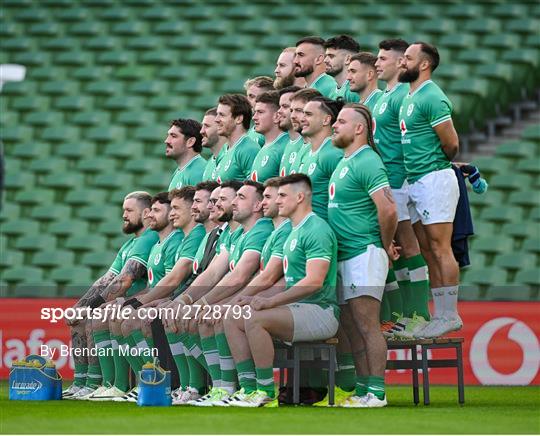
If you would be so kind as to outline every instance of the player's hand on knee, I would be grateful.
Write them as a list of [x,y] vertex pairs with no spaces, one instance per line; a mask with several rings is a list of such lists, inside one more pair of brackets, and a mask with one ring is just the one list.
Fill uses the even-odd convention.
[[262,297],[258,296],[254,296],[250,303],[250,306],[255,310],[261,310],[268,309],[274,307],[273,304],[272,300],[269,298]]

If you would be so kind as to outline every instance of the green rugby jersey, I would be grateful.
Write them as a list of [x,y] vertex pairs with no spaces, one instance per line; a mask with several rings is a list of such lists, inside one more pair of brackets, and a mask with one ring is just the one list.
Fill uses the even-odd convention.
[[321,289],[298,302],[316,304],[324,308],[333,307],[336,318],[340,317],[336,294],[337,266],[337,244],[335,235],[328,223],[313,213],[309,213],[298,225],[293,227],[284,245],[283,252],[283,266],[287,290],[292,287],[306,276],[306,270],[307,260],[322,259],[330,262],[328,271]]
[[401,132],[399,126],[399,111],[403,98],[408,92],[409,88],[408,84],[398,82],[392,89],[384,92],[377,101],[372,111],[373,121],[373,131],[374,141],[381,155],[383,161],[388,171],[388,175],[391,188],[398,189],[402,187],[406,177],[406,173],[403,156],[403,148],[401,142]]
[[152,249],[148,260],[148,264],[147,268],[148,272],[148,287],[153,288],[165,275],[171,271],[174,266],[176,259],[176,254],[178,247],[184,238],[183,231],[173,230],[164,240],[155,244]]
[[359,94],[350,90],[350,84],[348,80],[347,80],[339,87],[336,82],[336,86],[330,98],[336,100],[341,97],[345,102],[350,103],[358,103],[360,100]]
[[[112,272],[116,275],[120,274],[120,273],[127,262],[131,259],[135,260],[143,265],[147,268],[147,262],[153,246],[159,241],[159,237],[158,233],[148,228],[139,236],[131,238],[123,244],[109,269]],[[133,282],[133,283],[126,293],[126,296],[130,296],[146,288],[146,279],[141,278]]]
[[265,144],[265,136],[255,131],[254,126],[252,121],[251,126],[247,132],[247,136],[255,142],[261,147]]
[[369,108],[372,113],[373,109],[378,100],[382,95],[383,93],[380,89],[376,88],[375,90],[366,97],[364,101],[360,102]]
[[202,179],[203,181],[212,180],[214,181],[217,180],[217,167],[224,155],[226,150],[226,146],[224,144],[216,156],[212,155],[206,162],[205,168],[204,170]]
[[178,247],[176,252],[175,259],[175,263],[181,259],[187,259],[193,261],[194,259],[200,244],[206,234],[205,228],[202,224],[198,223],[194,227],[184,238]]
[[260,218],[253,226],[253,227],[246,232],[240,227],[242,230],[239,234],[235,242],[231,242],[229,254],[229,270],[232,271],[240,260],[243,254],[248,251],[261,252],[266,241],[274,229],[272,220],[269,218]]
[[270,236],[266,241],[261,252],[260,267],[261,272],[265,268],[272,257],[283,259],[283,247],[286,240],[292,229],[292,225],[289,219],[285,219],[278,227],[274,229]]
[[401,141],[403,148],[404,160],[408,183],[414,183],[426,174],[451,167],[451,163],[442,150],[440,140],[434,128],[438,125],[451,119],[452,107],[451,103],[440,87],[430,80],[427,80],[416,89],[412,94],[407,93],[402,102],[399,114],[401,135]]
[[280,164],[279,176],[283,177],[290,174],[290,169],[295,160],[297,155],[304,143],[301,135],[299,135],[297,139],[292,141],[289,136],[289,140],[284,150]]
[[218,183],[230,180],[236,180],[243,181],[249,178],[253,162],[255,158],[260,150],[260,146],[245,134],[239,138],[235,145],[231,148],[226,145],[222,146],[226,149],[224,154],[216,169]]
[[203,175],[207,162],[200,154],[195,156],[181,168],[177,168],[173,174],[173,176],[168,188],[169,193],[174,189],[178,189],[188,185],[194,186],[203,180]]
[[314,80],[308,87],[315,89],[320,92],[323,96],[331,98],[334,91],[337,85],[337,84],[333,77],[325,73],[323,73]]
[[311,150],[311,144],[309,143],[302,143],[296,155],[290,165],[289,172],[289,174],[292,174],[301,172],[300,169],[302,164],[302,160],[305,154]]
[[311,151],[311,145],[301,157],[301,162],[298,172],[306,174],[310,177],[312,184],[312,203],[313,211],[326,221],[328,216],[328,186],[330,178],[336,167],[343,157],[343,151],[337,148],[332,145],[331,137],[327,137],[323,142],[316,152]]
[[253,162],[250,176],[251,180],[263,183],[270,178],[279,176],[279,168],[285,148],[289,141],[289,136],[287,132],[282,132],[270,143],[262,147],[259,151]]
[[232,250],[230,245],[234,245],[239,236],[242,234],[243,230],[242,226],[237,227],[234,231],[231,232],[231,228],[228,224],[227,227],[223,231],[218,240],[216,248],[216,255],[219,255],[223,249],[227,250],[230,253]]
[[338,243],[338,260],[343,261],[352,258],[365,252],[368,245],[373,244],[378,247],[382,247],[381,238],[376,206],[371,197],[372,193],[384,187],[389,185],[386,169],[379,155],[369,145],[364,145],[348,157],[344,157],[336,168],[330,180],[329,191],[328,220],[337,237]]

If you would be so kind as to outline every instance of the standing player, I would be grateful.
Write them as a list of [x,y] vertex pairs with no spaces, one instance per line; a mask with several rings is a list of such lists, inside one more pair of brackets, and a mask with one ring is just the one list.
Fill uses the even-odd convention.
[[[408,200],[408,191],[399,124],[399,110],[403,99],[409,89],[409,84],[398,82],[401,62],[408,43],[401,39],[390,39],[380,42],[376,65],[378,78],[387,84],[386,89],[375,105],[372,112],[374,125],[374,141],[388,172],[389,181],[398,212],[398,225],[395,237],[397,245],[401,247],[400,258],[393,263],[403,302],[403,319],[397,321],[395,327],[388,334],[412,339],[416,331],[424,326],[429,317],[428,300],[429,289],[426,264],[420,252],[419,246],[411,224],[407,206]],[[391,312],[401,312],[392,306],[392,298],[389,298]]]
[[372,110],[375,104],[382,94],[382,91],[378,88],[377,81],[377,75],[375,65],[377,57],[371,53],[367,52],[361,52],[351,57],[347,72],[347,79],[350,84],[350,90],[359,94],[361,103],[365,105],[371,110]]
[[[151,205],[151,195],[140,190],[129,194],[125,198],[123,204],[123,223],[122,232],[135,235],[123,244],[107,273],[95,282],[88,292],[76,303],[75,307],[89,307],[96,308],[108,301],[112,301],[127,294],[128,296],[145,288],[147,269],[147,260],[151,249],[158,239],[157,233],[148,229],[148,215]],[[118,349],[113,352],[114,363],[112,367],[113,374],[108,370],[110,365],[106,368],[96,360],[89,362],[77,352],[74,356],[75,364],[75,379],[73,384],[63,392],[63,398],[88,398],[98,389],[100,384],[105,385],[112,379],[119,390],[124,394],[127,390],[127,369],[124,358],[118,354]],[[75,320],[68,322],[71,332],[73,348],[85,348],[89,345],[86,330],[92,331],[91,326],[92,322],[88,320]],[[116,365],[116,375],[121,374],[122,382],[118,376],[118,384],[114,375]],[[125,371],[126,376],[121,372],[122,367]]]
[[254,125],[256,132],[264,135],[265,140],[265,144],[258,153],[253,163],[250,178],[254,181],[263,182],[269,178],[278,176],[282,157],[285,147],[289,141],[288,133],[280,127],[280,121],[278,113],[279,107],[279,93],[276,91],[271,91],[259,95],[256,100],[255,108],[253,117]]
[[274,88],[277,90],[292,86],[305,87],[305,79],[301,77],[295,77],[294,72],[295,68],[294,61],[295,51],[296,51],[295,47],[287,47],[280,54],[276,62],[276,67],[274,71],[275,78],[273,84]]
[[217,113],[217,108],[210,108],[205,114],[202,121],[201,133],[202,139],[202,147],[209,149],[212,154],[206,164],[202,179],[203,181],[210,180],[216,180],[217,178],[216,169],[223,156],[225,148],[226,138],[222,136],[218,135],[215,120]]
[[328,215],[328,185],[332,173],[343,156],[343,152],[332,145],[332,125],[344,103],[323,97],[316,97],[304,106],[303,112],[304,116],[302,122],[302,135],[310,145],[300,157],[301,161],[298,172],[306,174],[310,177],[312,188],[312,203],[313,211],[320,217],[327,221]]
[[254,311],[251,318],[245,320],[244,335],[238,330],[236,346],[243,354],[245,372],[256,374],[255,388],[251,393],[232,400],[231,406],[248,407],[277,406],[278,402],[275,393],[273,371],[274,351],[273,338],[291,342],[324,340],[333,336],[338,328],[339,309],[337,305],[335,291],[337,267],[337,247],[336,238],[330,226],[313,212],[311,206],[311,182],[305,174],[294,174],[281,179],[277,203],[280,215],[290,219],[293,227],[283,247],[283,268],[285,276],[286,291],[278,293],[270,297],[254,296],[250,304]]
[[417,42],[407,48],[402,64],[403,70],[399,76],[399,81],[410,83],[410,90],[403,100],[400,110],[400,125],[405,166],[409,185],[409,211],[412,223],[418,239],[422,253],[428,264],[430,283],[435,309],[434,317],[430,323],[416,335],[424,337],[433,338],[461,328],[462,322],[457,311],[459,269],[451,248],[451,239],[455,214],[459,196],[459,191],[457,179],[451,167],[451,161],[459,151],[459,140],[451,118],[452,106],[445,94],[431,79],[431,75],[439,63],[439,54],[435,46],[422,42]]
[[224,147],[225,150],[222,158],[216,169],[218,184],[223,181],[234,180],[242,181],[249,178],[253,162],[260,149],[259,144],[250,139],[247,133],[250,123],[252,110],[248,100],[245,96],[238,94],[227,94],[220,97],[215,121],[218,127],[218,134],[227,138],[227,143]]
[[368,372],[357,374],[356,393],[341,404],[345,407],[382,407],[387,405],[384,386],[384,375],[386,367],[387,351],[386,343],[379,326],[380,305],[388,272],[389,257],[393,260],[398,257],[392,241],[397,225],[396,207],[390,189],[386,170],[380,157],[373,149],[372,122],[371,113],[365,105],[349,104],[340,112],[334,125],[333,143],[344,151],[345,155],[335,170],[330,181],[328,211],[329,221],[338,239],[338,266],[339,274],[338,299],[344,311],[350,311],[351,317],[363,340],[363,344],[353,344],[353,349],[366,347],[364,353],[355,355],[356,367]]
[[171,125],[167,133],[167,137],[165,141],[166,147],[166,156],[176,161],[178,167],[173,174],[168,190],[178,189],[186,185],[195,185],[201,181],[206,164],[205,160],[200,154],[202,149],[201,124],[195,120],[189,119],[178,119],[172,121]]
[[298,127],[295,129],[291,121],[291,98],[295,92],[300,90],[301,88],[293,86],[280,89],[279,94],[279,109],[277,113],[279,121],[279,128],[288,132],[288,142],[284,150],[280,164],[279,175],[282,177],[289,174],[289,170],[292,163],[296,158],[298,152],[303,144],[303,140],[298,130]]
[[[270,77],[266,76],[259,76],[254,78],[249,79],[245,82],[244,87],[250,105],[253,112],[255,108],[256,98],[263,93],[274,90],[273,81]],[[247,134],[253,141],[257,142],[260,146],[264,146],[264,136],[256,132],[252,123],[247,133]]]
[[349,83],[346,79],[347,73],[347,66],[352,56],[360,51],[360,47],[357,41],[347,35],[340,35],[327,39],[324,45],[325,51],[324,60],[327,74],[333,77],[336,82],[336,87],[330,98],[335,99],[342,98],[347,102],[358,102],[359,98],[358,94],[351,92]]
[[325,53],[324,48],[324,39],[315,36],[311,36],[300,39],[296,44],[296,48],[294,60],[295,66],[294,77],[303,77],[306,81],[306,85],[319,91],[323,95],[330,98],[336,87],[336,82],[330,75],[326,74],[326,67],[324,61],[324,57]]

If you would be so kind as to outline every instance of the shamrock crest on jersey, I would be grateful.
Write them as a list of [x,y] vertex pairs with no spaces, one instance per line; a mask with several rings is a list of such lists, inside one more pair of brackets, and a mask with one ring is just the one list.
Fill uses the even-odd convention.
[[414,109],[414,104],[413,103],[409,104],[409,105],[407,109],[407,116],[410,116],[412,113]]
[[269,160],[269,156],[267,155],[265,156],[264,156],[261,162],[261,166],[263,167],[267,164]]
[[161,253],[159,253],[155,256],[154,260],[154,264],[157,265],[160,263],[161,257]]
[[290,250],[293,251],[295,250],[297,243],[297,239],[293,239],[290,244]]
[[383,114],[385,111],[387,107],[387,102],[383,102],[380,107],[378,112],[379,114]]
[[313,162],[309,165],[308,171],[308,175],[312,175],[315,170],[317,166],[317,164]]
[[289,156],[289,164],[293,164],[295,161],[297,154],[297,152],[292,152]]
[[347,173],[348,173],[349,169],[348,167],[343,167],[341,171],[340,170],[339,178],[342,179],[344,178]]

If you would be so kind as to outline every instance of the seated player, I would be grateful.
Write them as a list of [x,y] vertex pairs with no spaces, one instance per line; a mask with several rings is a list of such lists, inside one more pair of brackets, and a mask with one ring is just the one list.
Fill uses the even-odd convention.
[[324,340],[333,336],[337,332],[339,315],[335,290],[337,273],[337,243],[335,235],[327,223],[313,212],[311,204],[311,181],[305,174],[294,174],[281,179],[277,203],[280,215],[289,218],[292,224],[292,229],[283,247],[283,266],[286,290],[270,297],[256,296],[250,302],[253,312],[251,318],[246,318],[243,331],[239,329],[233,333],[236,351],[243,364],[243,372],[256,374],[256,389],[248,394],[239,395],[230,402],[231,406],[248,407],[277,406],[277,399],[275,393],[273,371],[274,351],[273,338],[289,342]]
[[[136,191],[125,196],[123,204],[123,233],[135,235],[123,244],[108,272],[99,279],[93,285],[74,307],[98,307],[104,303],[113,301],[118,297],[129,296],[143,289],[146,282],[147,266],[147,260],[151,249],[158,239],[158,234],[148,228],[148,215],[151,205],[151,195],[142,191]],[[90,357],[91,363],[87,358],[76,353],[74,357],[75,363],[75,379],[73,384],[63,392],[63,398],[79,398],[84,399],[92,395],[100,385],[106,386],[116,379],[111,373],[109,364],[99,362],[96,357]],[[92,347],[94,343],[91,327],[92,323],[86,319],[67,321],[71,331],[73,347],[77,349]],[[125,367],[125,359],[114,350],[114,360],[118,368]],[[124,391],[128,388],[126,379],[119,378],[117,388]],[[114,338],[104,338],[105,341],[110,340],[114,348]]]

